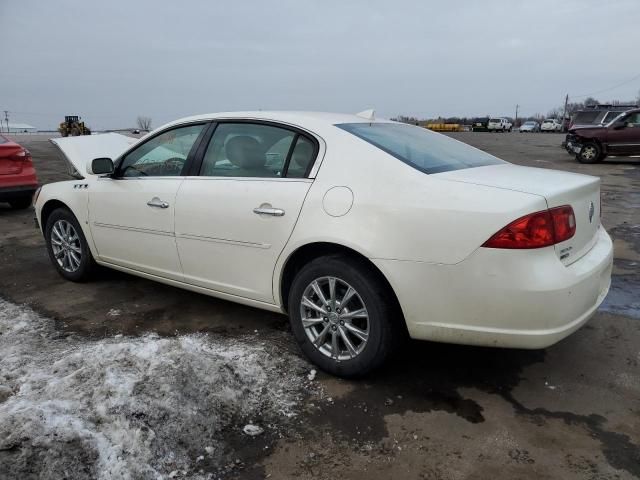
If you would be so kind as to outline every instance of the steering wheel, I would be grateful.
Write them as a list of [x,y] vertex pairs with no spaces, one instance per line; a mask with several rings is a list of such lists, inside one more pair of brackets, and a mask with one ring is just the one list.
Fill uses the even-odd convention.
[[182,158],[178,157],[173,157],[166,160],[161,164],[157,166],[157,169],[163,173],[168,174],[174,174],[179,175],[184,165],[186,160]]

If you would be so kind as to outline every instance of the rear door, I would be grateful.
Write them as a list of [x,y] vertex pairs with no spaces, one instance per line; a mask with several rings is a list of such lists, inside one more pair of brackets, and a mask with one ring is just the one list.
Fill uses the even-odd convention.
[[318,150],[317,140],[297,130],[275,124],[252,122],[225,122],[218,125],[201,153],[201,164],[196,172],[182,183],[177,196],[175,232],[178,250],[186,282],[224,293],[274,304],[272,281],[275,264],[293,230],[306,195],[312,182],[307,176]]

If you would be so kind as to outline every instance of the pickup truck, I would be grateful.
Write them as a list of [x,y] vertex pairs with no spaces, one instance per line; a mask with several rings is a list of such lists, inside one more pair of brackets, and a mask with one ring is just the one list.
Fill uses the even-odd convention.
[[640,155],[640,109],[634,109],[623,113],[606,125],[599,126],[579,127],[570,129],[567,137],[565,147],[569,153],[575,154],[578,161],[582,163],[596,163],[602,161],[608,156],[631,156]]

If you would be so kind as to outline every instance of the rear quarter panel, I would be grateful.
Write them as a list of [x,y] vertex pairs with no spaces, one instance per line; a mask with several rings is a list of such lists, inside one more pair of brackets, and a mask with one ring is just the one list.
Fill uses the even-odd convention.
[[[277,263],[274,278],[274,289],[287,258],[297,249],[307,244],[317,242],[331,242],[349,247],[371,259],[387,259],[444,264],[455,264],[465,259],[492,235],[511,221],[523,215],[546,208],[546,202],[542,196],[483,186],[446,181],[425,174],[361,140],[336,128],[336,132],[329,138],[326,134],[327,148],[323,163],[308,194],[293,232]],[[346,186],[353,192],[353,204],[346,214],[332,217],[325,211],[323,203],[327,192],[334,186]]]

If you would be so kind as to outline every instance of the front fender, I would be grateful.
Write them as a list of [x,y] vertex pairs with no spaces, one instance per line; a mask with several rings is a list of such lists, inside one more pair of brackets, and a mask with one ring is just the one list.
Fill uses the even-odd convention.
[[96,257],[97,253],[89,225],[89,191],[91,187],[91,181],[86,179],[57,182],[49,184],[43,186],[34,207],[37,220],[43,235],[46,227],[45,223],[46,219],[43,219],[43,213],[49,214],[52,208],[60,205],[69,209],[75,216],[85,236],[88,245],[94,257]]

